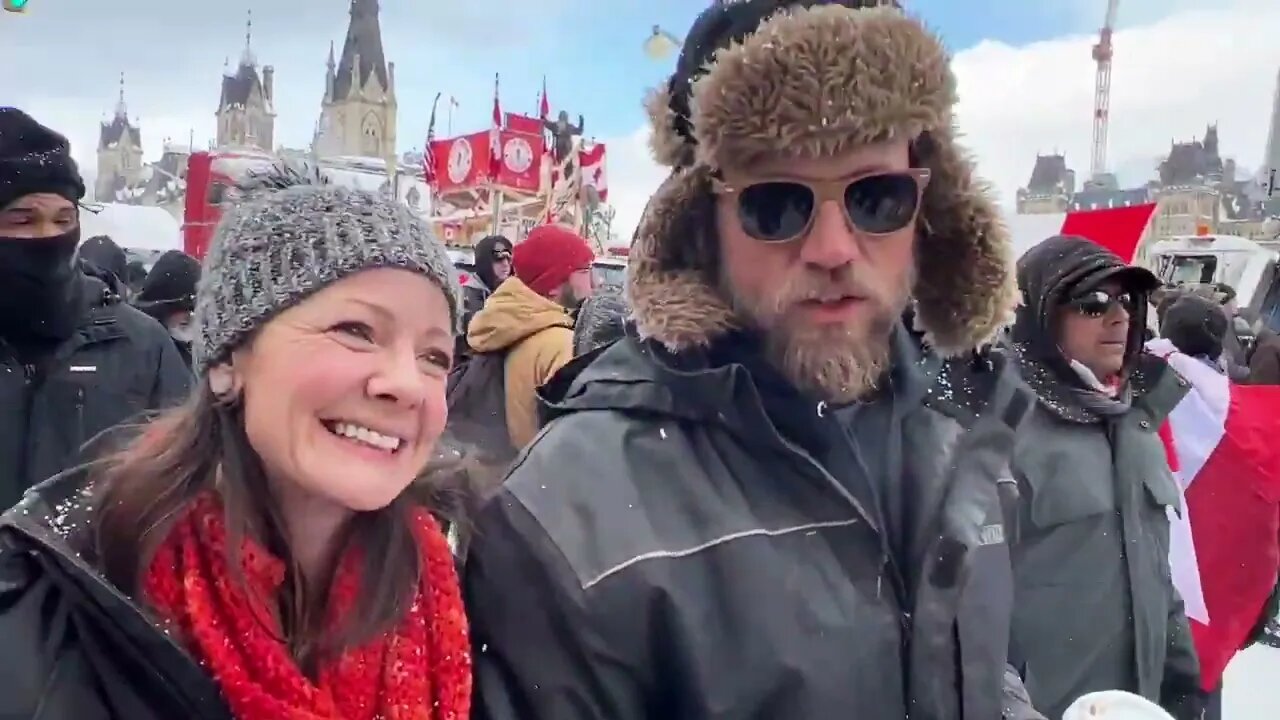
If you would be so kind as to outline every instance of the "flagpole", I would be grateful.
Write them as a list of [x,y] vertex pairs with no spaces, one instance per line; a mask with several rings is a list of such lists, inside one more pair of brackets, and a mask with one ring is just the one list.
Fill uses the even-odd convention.
[[490,153],[490,192],[492,217],[491,228],[491,235],[500,235],[500,219],[504,197],[499,185],[497,176],[500,169],[493,164],[500,160],[501,121],[502,123],[500,104],[499,74],[495,72],[493,111],[491,134],[492,134]]

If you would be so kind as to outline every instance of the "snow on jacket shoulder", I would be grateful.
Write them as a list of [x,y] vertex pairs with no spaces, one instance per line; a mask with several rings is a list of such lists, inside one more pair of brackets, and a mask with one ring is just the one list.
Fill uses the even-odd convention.
[[140,420],[149,412],[180,404],[186,397],[194,379],[169,335],[158,322],[122,301],[99,280],[85,275],[82,279],[86,307],[77,332],[38,367],[21,365],[0,338],[0,459],[0,507],[6,508],[17,502],[27,488],[78,464],[83,445],[103,431],[125,422]]
[[[950,376],[954,393],[939,389],[906,410],[901,433],[902,475],[922,479],[921,524],[910,531],[926,541],[910,572],[920,580],[905,597],[874,515],[812,457],[780,436],[761,405],[743,365],[675,370],[657,359],[659,348],[630,337],[569,364],[543,392],[551,422],[516,461],[501,492],[482,509],[463,574],[474,643],[476,718],[486,720],[599,720],[859,717],[868,720],[919,718],[1037,718],[1006,662],[1012,584],[995,480],[1007,459],[1016,411],[1016,379],[980,377],[979,387]],[[966,418],[963,402],[986,398],[992,410]],[[899,440],[876,438],[875,451]]]
[[0,662],[0,717],[45,720],[233,720],[212,679],[181,649],[153,625],[141,611],[90,566],[82,477],[75,472],[57,476],[33,489],[21,503],[0,517],[0,638],[4,639],[5,662]]

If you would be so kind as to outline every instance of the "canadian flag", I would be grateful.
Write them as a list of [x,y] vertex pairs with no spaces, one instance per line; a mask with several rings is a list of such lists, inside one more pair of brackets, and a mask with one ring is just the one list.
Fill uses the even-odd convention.
[[602,202],[607,202],[608,196],[607,168],[606,163],[606,145],[598,142],[588,149],[584,148],[579,155],[583,188],[591,187],[595,189]]
[[1225,668],[1257,623],[1264,603],[1276,585],[1280,558],[1280,441],[1280,386],[1238,385],[1202,361],[1178,352],[1167,339],[1150,340],[1146,351],[1166,359],[1172,369],[1191,385],[1188,394],[1172,411],[1161,432],[1169,462],[1183,490],[1183,512],[1171,514],[1170,562],[1173,581],[1183,598],[1201,668],[1202,686],[1209,691],[1218,686]]

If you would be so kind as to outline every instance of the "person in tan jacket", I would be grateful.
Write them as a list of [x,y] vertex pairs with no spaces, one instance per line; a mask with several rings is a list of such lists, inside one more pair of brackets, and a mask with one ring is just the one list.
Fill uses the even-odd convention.
[[573,357],[573,312],[592,292],[591,264],[595,256],[586,240],[563,226],[545,225],[533,229],[525,240],[515,245],[512,259],[513,275],[497,288],[473,318],[467,332],[467,342],[473,351],[481,353],[506,352],[504,368],[507,426],[512,445],[518,450],[533,439],[539,429],[535,391]]

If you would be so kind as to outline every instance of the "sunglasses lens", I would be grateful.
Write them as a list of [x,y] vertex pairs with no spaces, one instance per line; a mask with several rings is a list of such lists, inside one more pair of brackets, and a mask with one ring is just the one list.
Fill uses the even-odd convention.
[[909,224],[916,215],[919,198],[919,190],[916,178],[906,173],[888,173],[863,178],[851,183],[845,192],[844,199],[849,218],[856,227],[869,234],[885,234],[901,230]]
[[740,191],[738,206],[739,219],[745,233],[756,239],[767,242],[780,242],[790,240],[802,234],[809,223],[815,209],[815,198],[811,189],[799,183],[783,182],[766,182],[748,186]]
[[1093,317],[1100,317],[1107,314],[1116,304],[1123,306],[1128,313],[1133,314],[1137,306],[1137,299],[1130,293],[1119,293],[1114,295],[1104,291],[1093,291],[1076,299],[1073,304],[1080,313]]

